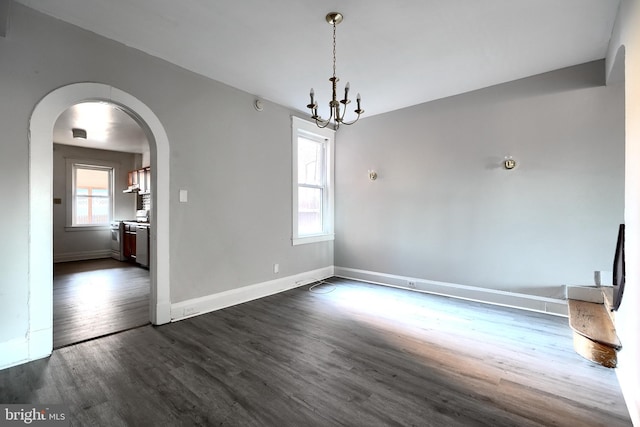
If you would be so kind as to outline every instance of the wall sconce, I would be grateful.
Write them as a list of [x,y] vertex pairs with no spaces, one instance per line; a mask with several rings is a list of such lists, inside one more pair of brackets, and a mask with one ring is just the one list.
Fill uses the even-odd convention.
[[378,176],[377,172],[373,170],[369,170],[368,172],[368,176],[371,181],[375,181],[376,180]]
[[503,164],[505,169],[510,170],[514,169],[515,168],[517,164],[515,160],[511,157],[513,156],[506,156],[504,161]]

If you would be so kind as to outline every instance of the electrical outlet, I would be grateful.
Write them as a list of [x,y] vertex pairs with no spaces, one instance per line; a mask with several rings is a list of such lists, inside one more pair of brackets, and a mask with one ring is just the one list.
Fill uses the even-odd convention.
[[274,274],[280,273],[279,272],[279,265],[280,264],[277,263],[273,264],[273,270]]
[[411,281],[411,280],[407,282],[408,287],[412,289],[415,289],[416,288],[416,284],[415,281]]

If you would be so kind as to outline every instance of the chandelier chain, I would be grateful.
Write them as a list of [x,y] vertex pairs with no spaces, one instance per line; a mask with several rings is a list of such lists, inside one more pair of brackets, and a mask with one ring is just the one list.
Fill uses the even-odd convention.
[[335,79],[336,75],[336,24],[334,20],[333,27],[333,76]]

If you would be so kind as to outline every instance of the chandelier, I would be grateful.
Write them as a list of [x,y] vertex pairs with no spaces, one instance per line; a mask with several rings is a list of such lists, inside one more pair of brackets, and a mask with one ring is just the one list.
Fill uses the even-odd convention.
[[341,101],[337,99],[337,83],[339,79],[336,75],[336,26],[343,21],[343,14],[336,12],[332,12],[326,15],[326,21],[333,26],[333,75],[330,79],[332,87],[332,97],[329,103],[330,115],[328,119],[323,119],[318,113],[318,105],[315,101],[313,87],[310,91],[310,102],[307,106],[311,111],[311,119],[315,120],[316,125],[321,128],[325,128],[333,119],[335,129],[339,128],[340,124],[351,125],[357,121],[364,112],[361,106],[361,98],[359,92],[356,97],[357,107],[354,111],[357,115],[352,121],[345,121],[345,117],[347,106],[351,101],[348,98],[350,87],[349,81],[345,86],[344,91],[344,97]]

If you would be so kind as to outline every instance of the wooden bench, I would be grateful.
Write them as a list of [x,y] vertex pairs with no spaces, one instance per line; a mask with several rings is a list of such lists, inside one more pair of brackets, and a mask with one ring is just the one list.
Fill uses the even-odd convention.
[[622,348],[621,342],[617,336],[612,318],[605,304],[569,299],[568,303],[569,321],[570,325],[573,330],[573,336],[574,348],[576,352],[587,359],[607,367],[615,368],[617,363],[617,351]]

